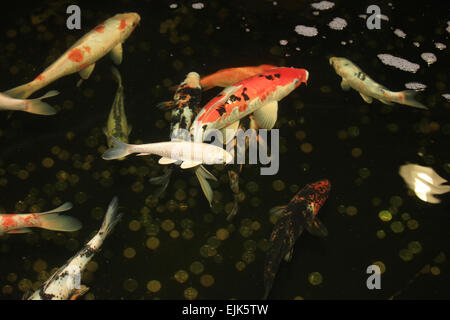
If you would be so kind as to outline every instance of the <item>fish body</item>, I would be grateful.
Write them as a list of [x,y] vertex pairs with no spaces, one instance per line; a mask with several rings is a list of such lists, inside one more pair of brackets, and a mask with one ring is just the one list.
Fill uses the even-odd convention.
[[271,129],[274,125],[277,118],[278,102],[290,93],[302,83],[306,83],[309,75],[307,70],[301,69],[281,67],[269,70],[241,81],[232,86],[226,88],[217,96],[205,105],[197,116],[191,128],[191,133],[194,137],[194,141],[203,141],[203,135],[207,130],[214,129],[219,130],[230,126],[237,131],[239,124],[239,120],[251,114],[260,128]]
[[75,73],[79,72],[83,79],[87,79],[92,72],[97,61],[110,52],[114,62],[120,64],[122,57],[122,44],[129,36],[140,21],[140,16],[136,13],[125,13],[118,14],[108,19],[83,36],[60,57],[33,80],[28,83],[5,92],[8,96],[24,99],[28,97],[36,91],[46,86],[59,78]]
[[328,234],[326,227],[318,220],[317,215],[319,210],[328,197],[331,186],[329,180],[321,180],[306,186],[299,191],[286,206],[277,207],[271,210],[272,213],[280,216],[270,237],[271,246],[266,255],[264,274],[264,279],[265,291],[264,300],[268,297],[280,264],[283,258],[288,262],[291,260],[295,242],[305,229],[313,235],[324,237]]
[[118,83],[118,87],[114,101],[112,105],[104,132],[107,138],[107,143],[110,148],[114,145],[111,139],[112,136],[125,143],[128,143],[128,137],[130,133],[132,128],[128,124],[124,104],[124,89],[122,84],[122,80],[119,71],[113,66],[112,71],[114,77]]
[[50,230],[72,232],[81,229],[81,223],[76,219],[72,217],[63,215],[59,215],[59,213],[67,211],[72,208],[72,203],[67,202],[55,209],[50,211],[39,213],[15,214],[0,214],[0,235],[5,234],[19,234],[31,232],[31,228],[41,228]]
[[[158,106],[162,109],[171,110],[171,120],[170,135],[172,141],[190,141],[190,137],[189,130],[191,126],[194,115],[198,113],[201,100],[201,96],[202,88],[200,84],[200,76],[195,72],[190,72],[182,83],[178,87],[174,96],[173,101],[160,103]],[[203,192],[211,207],[212,206],[213,194],[212,188],[207,180],[217,180],[207,169],[200,165],[195,168],[195,173]],[[154,196],[159,196],[167,188],[172,171],[171,167],[164,175],[150,179],[151,184],[160,185]]]
[[56,114],[56,110],[53,107],[46,103],[41,101],[43,99],[58,95],[60,93],[55,90],[46,93],[45,95],[35,99],[20,99],[11,97],[5,94],[0,93],[0,110],[22,111],[34,114],[45,115],[51,115]]
[[414,99],[417,91],[410,90],[406,90],[398,92],[394,92],[379,84],[372,79],[356,65],[348,59],[340,57],[331,57],[329,60],[330,65],[332,65],[338,75],[342,77],[341,86],[342,90],[348,90],[351,88],[359,92],[364,101],[371,104],[374,98],[385,104],[392,106],[393,102],[422,109],[428,109],[427,107]]
[[210,89],[214,87],[228,87],[233,85],[238,82],[255,75],[278,67],[271,65],[260,65],[253,67],[241,67],[222,69],[210,75],[206,76],[201,79],[200,83],[202,87],[205,91]]
[[30,300],[73,300],[84,293],[89,289],[84,286],[80,286],[81,274],[96,253],[98,252],[107,236],[113,229],[115,225],[120,219],[122,215],[117,213],[118,206],[116,197],[110,203],[101,228],[95,236],[75,255],[63,266],[56,271],[45,283],[28,298]]
[[130,144],[126,144],[112,137],[115,147],[107,150],[102,155],[103,159],[108,160],[118,159],[133,153],[137,153],[141,156],[153,154],[163,157],[159,160],[159,164],[171,164],[182,160],[181,168],[184,169],[195,167],[201,164],[223,164],[231,162],[233,159],[232,155],[222,148],[210,144],[202,143],[198,143],[187,141],[176,140],[165,142],[136,145]]

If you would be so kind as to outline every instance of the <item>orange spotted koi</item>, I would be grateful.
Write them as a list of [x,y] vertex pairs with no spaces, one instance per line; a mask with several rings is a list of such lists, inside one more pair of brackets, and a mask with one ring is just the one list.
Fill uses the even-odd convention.
[[86,34],[73,45],[59,58],[32,81],[28,83],[5,92],[8,96],[16,98],[24,99],[28,97],[38,90],[46,86],[56,80],[67,75],[79,72],[82,79],[88,79],[94,68],[96,62],[108,53],[110,53],[113,60],[116,64],[120,64],[122,60],[122,43],[127,39],[137,26],[140,20],[140,16],[136,13],[125,13],[118,14],[108,19]]
[[241,67],[222,69],[212,74],[202,78],[200,82],[202,87],[205,91],[210,89],[214,87],[228,87],[233,85],[238,82],[255,75],[278,67],[271,65],[261,65],[253,67]]
[[321,180],[314,183],[307,185],[298,192],[291,200],[288,205],[276,207],[271,210],[272,214],[279,216],[278,220],[270,237],[271,246],[266,255],[264,274],[264,278],[265,294],[263,299],[267,299],[280,264],[283,258],[288,262],[292,259],[293,251],[295,242],[305,229],[313,235],[323,237],[327,236],[328,232],[325,226],[318,220],[317,215],[319,210],[327,199],[331,188],[331,183],[327,180]]
[[72,232],[81,229],[81,222],[71,216],[59,215],[59,213],[70,210],[73,206],[69,201],[59,207],[50,211],[39,213],[15,214],[0,214],[0,235],[7,233],[8,234],[22,234],[31,232],[31,228],[40,228],[57,231]]
[[238,82],[232,86],[225,88],[221,93],[206,104],[198,114],[191,128],[191,135],[193,135],[195,141],[203,141],[205,131],[211,129],[228,129],[237,130],[239,126],[239,120],[253,113],[255,121],[260,128],[267,129],[273,128],[277,119],[278,102],[303,83],[307,82],[309,74],[307,70],[303,69],[281,67],[269,70]]

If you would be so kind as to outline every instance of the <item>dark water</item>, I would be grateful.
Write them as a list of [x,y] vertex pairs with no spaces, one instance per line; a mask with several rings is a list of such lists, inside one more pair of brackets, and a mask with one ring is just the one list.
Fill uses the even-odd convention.
[[[71,201],[75,206],[69,213],[83,221],[83,229],[73,235],[38,230],[30,234],[0,237],[0,299],[19,299],[24,294],[20,289],[28,278],[36,287],[43,276],[35,272],[36,261],[45,260],[47,272],[64,264],[102,223],[90,213],[96,207],[106,208],[113,196],[118,195],[121,210],[125,215],[94,260],[99,269],[85,276],[84,283],[91,288],[89,299],[184,299],[184,289],[192,287],[198,290],[198,299],[256,299],[262,297],[264,252],[257,247],[254,260],[239,272],[235,266],[245,251],[269,237],[273,226],[269,220],[268,208],[287,203],[298,188],[322,178],[331,180],[333,191],[318,215],[329,231],[327,239],[318,239],[306,233],[297,241],[292,261],[281,265],[270,297],[274,299],[350,299],[427,298],[449,299],[449,263],[433,260],[438,254],[450,255],[450,237],[449,195],[443,195],[441,204],[427,204],[409,192],[398,172],[399,166],[409,162],[431,167],[444,178],[449,178],[449,102],[441,95],[450,92],[447,82],[449,74],[448,48],[441,51],[435,48],[434,41],[449,45],[447,26],[450,8],[442,3],[417,6],[394,3],[394,9],[387,1],[361,2],[335,1],[335,7],[315,16],[309,1],[270,1],[203,1],[205,8],[195,11],[190,3],[150,1],[86,2],[46,1],[14,7],[2,20],[0,44],[1,91],[31,80],[60,55],[75,41],[104,19],[121,12],[139,12],[142,22],[124,44],[124,61],[119,67],[125,88],[125,104],[129,123],[134,126],[129,141],[153,142],[167,140],[169,127],[162,112],[154,107],[158,102],[170,99],[173,93],[167,88],[182,81],[188,72],[195,71],[204,76],[223,68],[264,64],[305,68],[310,72],[308,87],[302,86],[280,102],[278,126],[281,138],[280,170],[276,176],[260,176],[258,166],[245,166],[239,183],[246,196],[233,223],[235,231],[216,249],[221,258],[203,257],[199,250],[218,229],[229,227],[224,208],[233,199],[223,166],[212,170],[221,182],[213,185],[218,196],[213,210],[209,208],[191,172],[176,172],[164,197],[157,204],[147,201],[155,188],[148,183],[148,177],[159,175],[163,170],[154,161],[131,156],[122,162],[107,162],[101,159],[98,147],[107,144],[102,132],[116,91],[109,69],[112,63],[107,56],[98,62],[91,79],[76,88],[77,74],[62,78],[36,94],[52,89],[61,91],[60,95],[48,101],[62,109],[56,116],[42,117],[16,112],[10,119],[4,111],[0,118],[0,179],[5,177],[0,193],[1,212],[26,212],[36,203],[44,210],[55,208],[58,201]],[[340,89],[340,79],[328,63],[329,56],[344,56],[358,65],[376,81],[395,91],[403,90],[406,82],[421,82],[428,86],[419,99],[431,109],[424,111],[400,105],[386,106],[377,101],[369,106],[353,91],[345,92]],[[157,226],[169,218],[175,223],[175,229],[182,233],[187,219],[191,219],[193,239],[173,238],[161,228],[156,236],[161,242],[156,250],[147,249],[145,242],[150,236],[143,226],[138,232],[129,230],[130,220],[141,220],[144,206]],[[383,65],[377,57],[378,53],[388,53],[419,63],[421,68],[414,74]],[[386,265],[381,290],[367,290],[365,269],[376,260]],[[383,21],[381,30],[367,30],[362,15],[369,4],[377,4],[390,21]],[[67,4],[77,4],[82,8],[82,30],[67,31],[65,24]],[[188,270],[193,261],[200,261],[216,282],[210,287],[201,286],[199,277]],[[398,253],[413,241],[418,241],[423,249],[409,261],[402,260]],[[79,177],[79,182],[54,190],[60,170]],[[179,188],[186,192],[187,210],[168,210]],[[296,25],[315,26],[320,32],[315,38],[304,37],[293,31]],[[257,220],[262,226],[248,237],[240,235],[241,226]],[[335,16],[345,19],[349,25],[342,31],[331,30],[327,25]],[[434,52],[438,61],[429,66],[419,57],[422,52]],[[407,213],[420,224],[414,231],[406,226],[402,213]],[[150,293],[145,287],[150,280],[159,280],[162,286],[158,293]],[[324,281],[316,287],[309,283],[308,275],[319,271]],[[179,284],[173,277],[178,270],[187,270],[190,278]],[[62,160],[51,152],[55,145],[69,153],[68,160]],[[394,213],[391,221],[383,223],[377,215],[383,209]],[[38,25],[31,24],[31,15],[52,13]],[[404,232],[393,233],[391,223],[402,220]],[[44,168],[41,163],[46,156],[55,159],[53,168]],[[137,289],[127,291],[123,284],[130,279],[137,281]],[[349,206],[357,207],[357,214],[352,216],[338,211]],[[276,192],[272,186],[275,180],[282,180],[287,188]],[[123,251],[131,247],[137,252],[133,259],[124,258]],[[260,188],[254,194],[246,188],[249,182],[256,182]],[[312,144],[312,153],[303,153],[299,147],[304,143]],[[407,34],[405,39],[397,37],[392,31],[398,27]],[[77,159],[83,163],[89,154],[92,159],[89,167],[81,168]],[[427,264],[437,273],[417,274]],[[217,93],[217,89],[204,94],[204,104]],[[19,179],[18,170],[30,170],[27,179]],[[130,167],[144,174],[119,174]],[[351,155],[354,148],[361,148],[362,155],[356,158]],[[99,178],[104,171],[109,171],[112,181]],[[365,179],[359,175],[364,167],[371,173]],[[295,135],[301,129],[307,136],[301,141]],[[385,230],[386,238],[378,239],[377,230]],[[176,23],[163,34],[164,24]],[[12,272],[18,277],[14,282],[7,279]],[[18,31],[14,37],[7,36],[10,29]],[[171,9],[169,3],[177,3],[179,8]],[[287,45],[280,45],[280,40],[288,40]]]

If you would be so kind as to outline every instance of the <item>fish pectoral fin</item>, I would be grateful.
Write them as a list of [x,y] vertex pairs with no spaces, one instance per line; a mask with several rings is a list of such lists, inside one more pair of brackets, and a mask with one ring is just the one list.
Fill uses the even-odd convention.
[[75,289],[72,294],[70,298],[70,300],[75,300],[82,296],[87,292],[89,291],[89,288],[87,286],[83,285],[81,285],[79,289]]
[[165,165],[172,164],[178,161],[175,159],[164,157],[163,157],[159,159],[158,163],[161,165]]
[[342,78],[341,85],[342,90],[348,91],[351,88],[350,85],[349,85],[347,80],[343,79]]
[[131,126],[133,125],[129,125],[127,131],[127,135],[130,135],[133,127]]
[[389,105],[394,105],[394,103],[390,101],[382,99],[380,99],[378,100],[384,104]]
[[111,50],[110,55],[113,62],[117,65],[121,64],[123,57],[123,51],[122,44],[120,43],[117,45]]
[[321,221],[316,218],[309,220],[307,223],[306,229],[311,235],[321,237],[326,237],[328,234],[327,228],[325,226]]
[[236,135],[237,130],[239,129],[239,126],[240,120],[236,121],[230,125],[222,129],[221,130],[222,136],[224,141],[221,142],[225,144],[225,145],[229,145],[228,144]]
[[269,210],[269,214],[272,216],[281,217],[283,213],[286,208],[286,206],[277,206],[275,207],[274,207]]
[[[202,166],[199,167],[195,169],[195,173],[200,185],[203,192],[209,203],[210,207],[212,207],[212,203],[214,194],[212,189],[208,181],[207,182],[207,178],[202,171]],[[183,166],[185,162],[184,162],[182,166]]]
[[260,128],[269,130],[273,128],[276,122],[277,118],[278,107],[278,103],[277,101],[273,101],[266,104],[259,109],[257,110],[253,113],[254,119]]
[[184,161],[181,165],[181,169],[187,169],[195,167],[201,165],[202,162],[190,161]]
[[21,228],[19,229],[14,229],[6,232],[6,233],[11,234],[20,234],[29,233],[33,231],[29,228]]
[[216,177],[210,172],[202,165],[198,168],[198,173],[202,175],[204,178],[215,181],[218,181]]
[[233,86],[225,88],[220,94],[222,95],[220,99],[213,104],[210,108],[211,110],[215,108],[218,105],[220,105],[224,103],[243,85],[238,85],[240,86]]
[[79,72],[80,77],[84,80],[87,80],[89,78],[93,71],[95,66],[95,63],[92,63],[92,64],[86,67],[80,71]]
[[372,97],[370,97],[360,92],[361,93],[359,93],[365,102],[371,104],[373,100]]

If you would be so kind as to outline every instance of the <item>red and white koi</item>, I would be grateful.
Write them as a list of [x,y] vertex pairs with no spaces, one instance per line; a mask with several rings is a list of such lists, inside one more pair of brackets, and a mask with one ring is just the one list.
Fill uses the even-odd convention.
[[20,234],[32,232],[31,228],[39,228],[57,231],[72,232],[79,230],[82,226],[81,222],[75,218],[64,215],[59,215],[59,213],[67,211],[71,209],[73,205],[69,202],[67,202],[57,208],[50,211],[39,213],[15,214],[6,214],[0,213],[0,235],[5,234]]
[[422,109],[428,109],[427,107],[414,99],[417,92],[412,90],[406,90],[398,92],[394,92],[389,90],[385,87],[377,83],[373,80],[356,65],[348,59],[340,57],[331,57],[329,60],[330,65],[332,65],[338,75],[342,77],[341,86],[342,89],[347,91],[351,88],[359,92],[364,101],[370,104],[374,98],[387,105],[393,105],[393,102]]
[[140,20],[140,16],[136,13],[125,13],[118,14],[108,19],[86,34],[73,45],[59,58],[34,79],[28,83],[5,92],[9,96],[24,99],[28,97],[38,90],[60,78],[78,72],[84,80],[88,79],[94,68],[96,62],[109,52],[115,64],[120,64],[122,60],[122,43],[127,39],[138,24]]
[[85,293],[90,289],[85,286],[81,285],[81,274],[97,251],[98,252],[104,241],[111,232],[116,224],[123,215],[117,213],[118,205],[117,196],[110,203],[101,228],[95,236],[75,255],[63,266],[56,271],[43,285],[28,298],[30,300],[74,300]]
[[[303,83],[307,83],[309,75],[308,70],[294,68],[281,67],[272,69],[238,82],[234,85],[226,88],[217,96],[210,101],[198,114],[191,128],[191,133],[194,137],[194,141],[203,141],[203,135],[206,130],[213,129],[219,130],[224,128],[236,131],[239,126],[239,120],[253,113],[254,120],[260,128],[267,129],[272,129],[277,119],[278,102]],[[226,143],[234,136],[232,135],[225,137]]]
[[200,81],[201,86],[205,91],[210,89],[214,87],[228,87],[233,85],[238,82],[255,75],[278,67],[271,65],[261,65],[253,67],[241,67],[222,69],[212,74],[202,78]]
[[34,114],[45,115],[52,115],[56,113],[56,110],[47,103],[40,101],[44,99],[55,96],[59,94],[59,92],[55,90],[46,93],[45,95],[35,99],[19,99],[13,98],[5,94],[0,93],[0,110],[22,111]]

